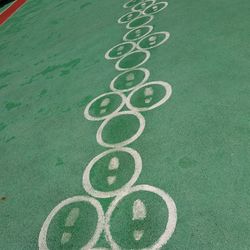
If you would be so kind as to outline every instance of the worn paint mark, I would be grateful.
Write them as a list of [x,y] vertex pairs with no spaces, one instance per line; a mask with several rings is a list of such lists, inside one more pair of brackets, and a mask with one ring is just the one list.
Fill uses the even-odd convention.
[[5,106],[5,108],[9,111],[18,107],[22,105],[21,104],[19,101],[18,103],[14,102],[8,102]]

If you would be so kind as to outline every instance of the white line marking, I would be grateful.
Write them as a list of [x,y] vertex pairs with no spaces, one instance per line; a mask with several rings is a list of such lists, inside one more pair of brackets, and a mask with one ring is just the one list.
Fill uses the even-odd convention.
[[[146,26],[141,26],[138,28],[133,29],[129,31],[123,36],[123,40],[126,41],[135,41],[141,39],[146,36],[153,30],[153,26],[149,25],[144,25]],[[129,39],[128,36],[134,33],[135,33],[136,33],[136,37],[133,39]],[[142,29],[144,28],[149,29],[143,34],[141,34],[141,29]]]
[[75,196],[70,198],[69,198],[59,203],[50,213],[44,222],[40,232],[39,235],[38,246],[39,244],[39,250],[49,250],[48,246],[47,245],[47,235],[49,227],[50,224],[55,215],[65,206],[74,203],[81,202],[85,202],[89,203],[96,209],[98,217],[98,220],[95,233],[87,244],[80,249],[83,250],[88,250],[95,246],[103,230],[104,222],[104,215],[103,210],[99,202],[95,199],[91,197],[85,196]]
[[[130,21],[126,26],[127,29],[131,29],[138,28],[145,25],[146,24],[150,22],[154,19],[154,16],[150,15],[143,15],[141,16],[140,16]],[[136,23],[138,20],[142,20],[144,19],[146,20],[142,23],[138,25],[136,25]]]
[[[132,52],[128,54],[127,54],[116,62],[115,67],[117,70],[121,71],[125,70],[129,70],[134,69],[144,64],[150,57],[150,52],[146,50],[137,50]],[[138,64],[131,67],[122,67],[120,64],[124,61],[122,60],[126,60],[129,56],[137,54],[140,54],[143,53],[145,54],[145,58],[139,63]]]
[[[161,81],[153,81],[155,82],[150,82],[140,86],[136,88],[131,92],[127,98],[127,102],[126,104],[129,109],[136,112],[141,112],[151,110],[158,107],[167,101],[170,97],[172,93],[172,90],[171,85],[165,82]],[[146,86],[153,86],[155,85],[160,85],[164,87],[166,92],[165,95],[161,100],[149,107],[136,107],[131,104],[131,99],[133,95],[137,91]]]
[[[95,197],[100,198],[108,198],[116,196],[121,194],[130,188],[137,180],[138,179],[142,169],[142,161],[140,156],[138,152],[132,149],[133,148],[123,147],[125,148],[121,148],[111,149],[103,152],[92,159],[87,166],[84,171],[82,181],[83,188],[87,191],[86,192]],[[125,152],[129,154],[133,157],[134,161],[134,171],[133,175],[129,181],[124,185],[118,189],[112,191],[106,192],[95,190],[92,185],[90,179],[90,172],[95,163],[105,156],[109,154],[116,152]]]
[[[108,92],[100,95],[95,98],[90,102],[87,105],[84,111],[84,115],[86,119],[94,121],[98,121],[103,120],[109,117],[113,116],[114,113],[116,113],[122,109],[126,101],[126,97],[121,93],[117,92],[116,93],[112,92]],[[106,96],[111,96],[113,95],[117,95],[121,98],[121,102],[119,106],[111,113],[103,116],[97,117],[90,115],[89,111],[94,102],[98,101],[97,100]],[[106,112],[100,111],[100,115],[101,114]]]
[[[150,73],[147,69],[143,68],[137,68],[135,69],[129,70],[122,73],[117,76],[111,81],[110,88],[111,90],[117,92],[115,91],[124,92],[130,91],[132,90],[139,86],[140,86],[147,81],[150,75]],[[140,82],[136,85],[130,88],[122,89],[117,89],[115,86],[116,81],[121,77],[124,75],[128,74],[129,73],[133,73],[137,71],[143,71],[145,75],[142,81]],[[126,80],[132,80],[132,78],[128,79]]]
[[123,5],[123,8],[128,8],[132,7],[137,4],[141,2],[141,0],[132,0],[130,1],[129,1]]
[[110,227],[110,223],[111,217],[114,211],[117,207],[119,203],[123,198],[132,193],[140,191],[147,191],[159,195],[166,204],[166,205],[168,209],[168,222],[167,222],[165,230],[158,240],[151,246],[143,249],[146,250],[158,250],[162,248],[162,246],[166,244],[167,242],[171,237],[175,229],[177,220],[177,213],[175,204],[171,197],[166,193],[160,189],[149,185],[139,185],[133,187],[129,190],[127,192],[123,192],[120,196],[117,196],[110,205],[106,213],[105,228],[106,237],[109,242],[111,246],[111,249],[121,249],[121,248],[114,240],[111,234]]
[[[154,14],[159,12],[166,8],[168,6],[168,2],[159,2],[155,4],[147,7],[147,8],[143,10],[143,14],[145,15],[146,14]],[[153,11],[154,12],[150,12],[151,8]],[[160,6],[162,7],[159,7]]]
[[[110,59],[117,59],[122,57],[128,54],[133,51],[136,47],[136,43],[129,41],[127,42],[123,42],[116,45],[109,49],[105,54],[105,58],[109,60]],[[130,47],[131,48],[127,51],[123,53],[122,52],[122,51],[125,47],[125,45],[129,45]],[[118,51],[117,56],[111,56],[110,54],[113,50],[117,50]]]
[[[170,36],[170,33],[168,32],[155,32],[157,33],[152,33],[144,37],[140,40],[139,40],[137,44],[138,48],[143,49],[151,49],[159,46],[168,40]],[[156,42],[157,36],[158,35],[164,35],[164,36],[163,40],[158,43]],[[143,46],[142,43],[148,40],[150,42],[149,45],[150,46]]]
[[133,11],[142,11],[148,7],[149,7],[155,3],[157,1],[155,0],[146,0],[148,1],[144,1],[142,2],[137,4],[130,9]]
[[[145,127],[145,120],[143,116],[141,114],[134,111],[123,111],[112,115],[112,117],[110,117],[103,121],[97,132],[96,138],[98,143],[102,146],[105,147],[120,147],[125,146],[131,143],[137,139],[142,133]],[[118,143],[110,144],[112,143],[104,142],[104,141],[102,137],[102,134],[105,127],[110,121],[112,119],[120,116],[124,116],[125,115],[132,115],[138,118],[139,122],[139,127],[136,133],[131,137],[125,140]]]
[[132,11],[134,12],[130,12],[123,15],[119,18],[117,22],[120,24],[122,24],[127,23],[131,21],[135,18],[141,15],[141,12],[139,11]]

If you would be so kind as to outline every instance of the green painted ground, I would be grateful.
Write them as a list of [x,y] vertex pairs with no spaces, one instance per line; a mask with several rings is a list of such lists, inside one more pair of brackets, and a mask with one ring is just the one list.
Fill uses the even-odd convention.
[[[178,213],[178,219],[175,231],[169,242],[161,249],[182,250],[250,250],[250,212],[250,167],[250,85],[249,14],[250,2],[246,0],[174,1],[170,0],[168,8],[158,14],[150,24],[154,26],[154,31],[168,31],[171,35],[167,43],[151,51],[151,57],[143,66],[150,71],[149,81],[163,80],[170,83],[173,90],[170,100],[159,108],[143,113],[147,124],[141,136],[128,146],[139,152],[143,163],[141,175],[135,183],[152,185],[168,193],[174,199]],[[110,91],[109,84],[118,73],[112,61],[105,60],[104,55],[107,50],[121,41],[126,31],[125,25],[118,24],[117,19],[127,11],[121,7],[125,1],[109,0],[75,0],[69,1],[29,0],[27,4],[0,29],[0,233],[0,248],[5,250],[38,249],[39,232],[47,216],[56,205],[67,198],[78,195],[88,195],[81,185],[83,172],[90,160],[107,149],[97,144],[95,136],[102,121],[87,121],[83,115],[83,110],[92,99],[99,95]],[[159,238],[165,227],[167,216],[165,204],[158,196],[143,191],[127,196],[115,211],[111,221],[111,232],[114,239],[125,249],[148,247]],[[47,240],[49,249],[78,249],[88,242],[96,228],[97,214],[89,203],[69,204],[55,216],[49,228]],[[133,159],[122,152],[120,156],[120,166],[118,170],[102,169],[99,163],[90,175],[94,188],[107,192],[112,189],[107,183],[108,176],[118,175],[114,185],[125,184],[133,172]],[[133,118],[112,122],[103,139],[114,142],[131,134],[130,126],[136,132],[137,125]],[[135,199],[143,200],[148,214],[144,220],[133,220],[132,207]],[[137,242],[133,238],[134,230],[144,230],[143,239]],[[106,212],[112,199],[98,199]],[[96,247],[109,247],[103,233]],[[66,222],[71,213],[78,219],[72,224]],[[105,166],[112,158],[104,158]],[[162,94],[156,91],[158,97]]]

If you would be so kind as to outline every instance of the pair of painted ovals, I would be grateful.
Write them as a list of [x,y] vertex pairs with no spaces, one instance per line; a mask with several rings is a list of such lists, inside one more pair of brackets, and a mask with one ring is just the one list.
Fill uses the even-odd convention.
[[[157,47],[161,45],[168,40],[170,34],[167,32],[157,32],[148,34],[151,30],[150,26],[146,26],[133,30],[125,35],[125,39],[129,39],[130,36],[133,39],[137,39],[137,33],[141,38],[136,45],[133,41],[124,42],[117,45],[111,48],[105,55],[105,59],[118,59],[114,67],[119,71],[134,69],[139,67],[148,61],[150,57],[150,52],[147,50]],[[119,55],[116,53],[119,49]],[[142,32],[137,32],[142,30]]]
[[[104,120],[98,129],[96,136],[97,141],[101,146],[108,147],[120,147],[128,145],[138,139],[145,127],[145,118],[138,112],[148,111],[158,107],[165,103],[170,97],[172,93],[171,85],[165,82],[159,81],[154,81],[156,82],[143,83],[133,89],[127,98],[120,92],[110,92],[97,97],[88,104],[85,109],[84,114],[87,119],[94,120]],[[106,96],[113,96],[120,97],[122,104],[115,106],[115,104]],[[98,117],[89,112],[92,110],[92,106],[96,106],[100,109],[94,113],[98,113]],[[131,110],[129,111],[120,111],[124,104]],[[110,113],[106,111],[108,105],[113,107]],[[129,75],[129,72],[125,73]],[[101,116],[100,114],[106,114]]]
[[165,1],[157,2],[154,0],[140,1],[142,0],[131,0],[123,5],[124,8],[130,8],[134,11],[142,11],[144,15],[145,14],[153,14],[157,13],[167,7],[168,3]]
[[[175,229],[177,219],[177,215],[175,203],[169,195],[158,188],[148,185],[138,185],[120,193],[111,203],[105,215],[101,205],[95,198],[84,196],[75,196],[67,199],[59,203],[50,213],[43,224],[39,236],[39,250],[59,249],[59,248],[79,245],[78,249],[85,250],[93,249],[98,241],[103,230],[110,245],[111,249],[124,249],[133,248],[133,244],[142,249],[159,249],[166,244],[172,235]],[[146,212],[144,218],[140,218],[146,222],[140,224],[140,230],[138,230],[138,224],[137,220],[140,220],[138,205],[143,205]],[[144,233],[144,236],[139,239],[128,234],[127,230],[131,225],[135,233],[139,231]],[[86,216],[87,209],[91,209],[96,221],[93,226],[93,217],[90,218],[92,224],[84,223],[83,217],[85,220],[90,216]],[[63,233],[56,229],[61,228],[62,221],[67,225]],[[132,219],[126,211],[133,210],[134,217]],[[126,242],[119,236],[127,233]],[[151,227],[146,226],[148,221],[151,221]],[[71,235],[67,239],[65,235]],[[120,228],[121,223],[125,226]],[[133,203],[138,206],[132,206]],[[147,237],[149,235],[152,237]]]
[[146,62],[150,57],[150,52],[140,49],[142,50],[133,50],[136,48],[136,44],[133,42],[125,42],[117,45],[113,47],[106,52],[105,57],[107,59],[120,59],[116,62],[115,67],[118,71],[122,71],[132,69],[138,67]]

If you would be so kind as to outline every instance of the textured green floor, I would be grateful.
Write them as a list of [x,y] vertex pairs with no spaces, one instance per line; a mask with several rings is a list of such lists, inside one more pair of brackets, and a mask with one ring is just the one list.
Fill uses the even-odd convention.
[[[169,102],[157,109],[143,114],[146,120],[146,127],[141,137],[129,146],[139,152],[143,161],[143,170],[136,184],[147,184],[158,187],[169,193],[174,200],[178,210],[178,220],[176,230],[169,242],[163,249],[180,250],[245,250],[250,249],[249,233],[250,229],[250,167],[250,87],[249,83],[250,53],[249,46],[250,34],[249,1],[218,0],[200,1],[169,0],[169,6],[153,20],[154,31],[170,31],[171,37],[167,43],[153,50],[150,60],[144,65],[151,73],[150,80],[161,80],[169,82],[173,89],[173,94]],[[0,28],[0,197],[0,249],[6,250],[37,249],[38,235],[45,218],[59,202],[69,197],[86,194],[81,185],[83,170],[92,158],[104,150],[96,141],[95,136],[101,122],[91,122],[84,119],[82,110],[88,102],[98,95],[109,91],[109,83],[117,74],[113,63],[104,59],[104,55],[107,49],[120,42],[126,28],[116,23],[117,19],[127,11],[122,8],[123,1],[111,0],[76,0],[68,1],[31,0],[9,21]],[[100,200],[104,208],[108,207],[110,200]],[[69,249],[76,249],[80,244],[77,239]],[[107,246],[103,236],[98,246]],[[124,225],[119,221],[115,224],[119,230]],[[152,238],[157,232],[156,228],[152,226]],[[91,220],[87,220],[87,226],[91,225]],[[132,243],[128,237],[127,242]]]

